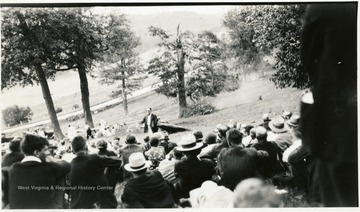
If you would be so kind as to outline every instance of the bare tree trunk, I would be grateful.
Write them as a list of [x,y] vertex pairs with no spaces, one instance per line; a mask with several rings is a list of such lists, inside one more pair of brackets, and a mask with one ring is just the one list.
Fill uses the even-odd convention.
[[[126,117],[127,115],[128,117],[128,106],[127,97],[127,93],[125,81],[125,78],[123,78],[122,81],[122,89],[123,105]],[[123,76],[125,73],[125,71],[122,71]]]
[[181,118],[185,116],[186,109],[187,107],[186,98],[185,79],[185,67],[184,69],[185,62],[184,58],[185,54],[184,54],[181,42],[181,38],[179,30],[179,29],[180,24],[177,29],[177,38],[176,43],[177,41],[177,56],[178,80],[179,108],[179,118]]
[[88,83],[85,67],[83,65],[79,64],[78,66],[78,70],[80,81],[81,97],[84,114],[85,120],[85,124],[91,127],[92,129],[94,126],[92,116],[90,108],[89,94]]
[[55,109],[51,95],[47,81],[45,74],[41,65],[42,64],[36,64],[36,68],[37,76],[38,76],[42,91],[44,100],[45,100],[46,105],[51,122],[52,127],[54,131],[55,138],[58,139],[62,139],[65,137],[64,136],[61,130],[56,114]]

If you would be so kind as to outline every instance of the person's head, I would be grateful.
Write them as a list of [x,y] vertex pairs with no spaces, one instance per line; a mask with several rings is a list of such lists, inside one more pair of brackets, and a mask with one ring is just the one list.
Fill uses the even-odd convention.
[[174,148],[172,152],[173,155],[176,160],[180,160],[184,155],[183,152],[179,151],[175,148]]
[[196,131],[192,133],[194,134],[192,135],[194,135],[197,142],[202,142],[203,137],[203,133],[200,131]]
[[22,138],[18,137],[10,141],[9,146],[10,151],[13,152],[20,152],[20,147],[21,139]]
[[149,143],[151,147],[156,147],[160,144],[160,140],[159,139],[157,136],[151,136],[149,142]]
[[272,132],[277,133],[283,133],[288,131],[289,129],[288,125],[286,124],[285,123],[283,118],[279,117],[276,118],[269,122],[269,126],[272,131]]
[[254,128],[254,126],[252,125],[246,125],[244,128],[245,133],[246,137],[248,135],[250,135],[250,130]]
[[168,132],[164,131],[163,132],[155,133],[156,137],[157,135],[158,137],[159,138],[161,142],[165,143],[169,143],[169,137]]
[[144,156],[143,153],[137,152],[136,153],[132,153],[129,157],[129,163],[125,164],[124,169],[129,172],[133,174],[134,177],[140,176],[146,173],[147,169],[150,165],[151,163],[150,161],[146,161]]
[[177,150],[181,152],[188,157],[195,157],[201,152],[201,148],[203,145],[203,143],[196,142],[194,135],[190,134],[186,134],[188,135],[183,136],[181,142],[180,142],[178,147],[176,147]]
[[263,114],[262,119],[264,123],[267,123],[271,121],[270,117],[268,113],[264,113],[266,114]]
[[250,137],[253,139],[257,138],[256,137],[256,128],[252,128],[250,131]]
[[104,140],[99,140],[96,145],[96,147],[100,150],[106,150],[108,145],[108,143]]
[[130,134],[128,134],[125,141],[126,144],[136,144],[137,142],[136,137],[134,135]]
[[292,112],[288,111],[284,111],[282,115],[282,118],[285,120],[289,120],[291,118],[292,114]]
[[242,141],[243,135],[240,131],[240,130],[233,128],[234,129],[230,129],[226,134],[226,138],[229,144],[229,146],[238,146],[242,144]]
[[299,127],[300,120],[300,116],[296,115],[292,115],[289,120],[286,121],[287,125],[292,129],[297,130]]
[[148,135],[143,138],[143,139],[145,143],[148,143],[150,139]]
[[267,132],[266,128],[262,127],[263,126],[259,126],[257,127],[256,128],[256,138],[257,138],[259,142],[266,141],[267,137]]
[[216,128],[218,132],[218,134],[220,138],[224,138],[226,137],[226,133],[229,129],[230,128],[226,125],[224,125],[220,124],[216,126]]
[[82,151],[86,151],[87,150],[86,141],[84,137],[80,136],[75,136],[77,137],[74,137],[71,143],[72,149],[75,154]]
[[255,207],[279,207],[281,204],[281,199],[279,195],[275,193],[275,187],[269,185],[265,185],[263,181],[259,179],[255,178],[250,178],[243,180],[238,184],[234,190],[234,208]]
[[217,137],[214,133],[210,133],[206,135],[205,139],[205,143],[209,145],[211,144],[215,144],[217,139]]
[[151,109],[150,107],[146,109],[148,115],[150,115],[152,112],[152,107]]
[[49,144],[47,140],[46,139],[39,136],[32,135],[30,134],[26,134],[20,143],[20,147],[22,152],[27,156],[35,156],[39,158],[43,161],[45,161],[46,156],[48,153],[48,146]]

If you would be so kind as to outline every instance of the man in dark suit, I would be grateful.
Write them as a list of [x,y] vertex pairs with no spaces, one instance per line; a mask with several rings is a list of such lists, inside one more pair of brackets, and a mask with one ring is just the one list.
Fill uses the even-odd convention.
[[58,194],[56,185],[60,179],[64,179],[65,175],[70,172],[70,164],[64,161],[58,160],[49,155],[48,149],[48,141],[44,138],[38,136],[27,134],[21,142],[20,147],[25,156],[23,160],[20,162],[15,163],[6,170],[3,169],[5,183],[4,194],[4,203],[9,205],[10,209],[54,209],[61,205],[57,200],[62,200],[63,198],[58,198]]
[[117,208],[117,201],[114,195],[112,186],[110,186],[104,173],[104,168],[109,167],[119,167],[121,164],[121,160],[116,157],[110,157],[93,154],[89,155],[87,151],[86,140],[81,136],[76,136],[72,142],[72,148],[76,156],[71,163],[71,171],[69,174],[70,185],[75,188],[71,190],[71,209],[88,208],[93,208],[97,207],[102,208]]
[[305,18],[302,34],[301,53],[304,69],[308,73],[313,84],[312,93],[313,98],[305,98],[310,96],[305,93],[301,110],[301,118],[300,129],[303,136],[303,144],[309,148],[311,154],[315,160],[315,175],[319,176],[321,198],[325,206],[345,207],[350,206],[354,207],[358,206],[358,166],[357,145],[358,141],[357,114],[357,3],[340,3],[338,4],[314,4],[309,6]]
[[158,119],[156,115],[152,113],[152,109],[151,108],[147,108],[147,111],[148,115],[146,115],[140,123],[141,124],[145,123],[144,129],[144,133],[151,132],[149,133],[154,133],[158,131],[158,125],[157,127]]

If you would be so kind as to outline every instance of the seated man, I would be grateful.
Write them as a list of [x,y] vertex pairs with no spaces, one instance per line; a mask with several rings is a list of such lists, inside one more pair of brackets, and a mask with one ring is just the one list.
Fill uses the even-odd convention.
[[126,145],[120,149],[119,153],[123,163],[121,170],[123,173],[123,180],[125,181],[133,177],[132,176],[130,173],[123,169],[123,166],[129,162],[129,157],[132,153],[139,152],[143,153],[144,151],[144,146],[140,145],[137,144],[137,140],[135,136],[131,134],[128,134],[126,138],[125,143]]
[[141,153],[132,153],[129,158],[129,163],[124,166],[125,169],[133,175],[133,178],[128,181],[125,185],[124,191],[121,197],[121,201],[125,203],[127,208],[172,208],[176,200],[174,193],[174,189],[171,185],[166,182],[158,170],[150,171],[146,170],[150,165],[150,161],[146,161],[144,155]]
[[14,163],[7,171],[3,172],[5,175],[5,195],[10,209],[50,209],[58,207],[59,203],[55,201],[59,199],[56,191],[54,188],[60,179],[64,179],[66,174],[70,172],[70,164],[64,161],[57,160],[47,154],[48,142],[46,139],[38,136],[27,134],[20,143],[20,147],[25,156],[21,162]]
[[88,208],[93,208],[97,207],[102,208],[117,208],[117,202],[113,192],[113,187],[109,185],[104,170],[107,167],[119,167],[121,164],[121,160],[116,157],[101,156],[96,154],[89,155],[87,149],[86,140],[81,136],[76,136],[71,143],[73,151],[77,156],[71,161],[71,169],[69,176],[70,185],[76,188],[71,190],[71,209]]
[[285,122],[283,118],[277,118],[269,122],[269,126],[273,133],[276,135],[275,142],[277,144],[280,149],[281,153],[283,153],[288,147],[292,145],[293,141],[292,140],[292,134],[291,136],[289,127]]
[[223,149],[220,153],[218,157],[218,169],[221,179],[220,184],[223,185],[233,191],[236,185],[241,181],[248,178],[260,176],[257,165],[258,159],[263,157],[267,157],[268,153],[264,151],[258,151],[254,148],[245,148],[242,143],[242,133],[237,129],[230,129],[226,134],[226,138],[229,144],[230,148]]
[[263,127],[259,126],[255,128],[256,137],[258,141],[259,142],[251,146],[257,150],[261,150],[266,151],[269,155],[268,157],[264,158],[258,160],[258,168],[259,172],[264,179],[267,179],[273,177],[279,170],[280,172],[280,165],[278,159],[279,154],[279,150],[277,146],[274,142],[270,141],[267,140],[267,130]]
[[175,164],[175,175],[179,180],[175,187],[178,195],[181,198],[189,198],[189,192],[194,189],[200,187],[203,182],[207,180],[211,180],[213,175],[215,172],[215,164],[209,159],[199,159],[198,156],[201,151],[202,143],[196,141],[195,137],[191,134],[190,134],[183,137],[181,143],[180,141],[180,146],[176,147],[176,149],[186,155],[186,158],[180,161]]

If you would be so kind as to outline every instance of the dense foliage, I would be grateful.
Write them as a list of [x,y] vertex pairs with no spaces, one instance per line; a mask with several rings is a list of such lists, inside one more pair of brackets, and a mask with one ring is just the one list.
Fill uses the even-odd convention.
[[224,25],[228,27],[230,31],[231,41],[231,47],[235,53],[235,55],[241,62],[245,60],[244,64],[252,62],[254,63],[264,54],[271,52],[274,57],[276,62],[275,67],[277,71],[271,79],[278,88],[293,87],[301,89],[306,88],[310,86],[310,80],[306,72],[301,71],[303,68],[300,57],[300,41],[301,29],[305,11],[305,5],[291,4],[288,5],[269,5],[243,6],[233,10],[229,11],[224,20]]
[[3,119],[6,124],[11,126],[16,125],[21,123],[30,121],[33,114],[30,108],[31,107],[19,107],[18,105],[15,105],[8,107],[3,110],[2,111],[2,115]]

